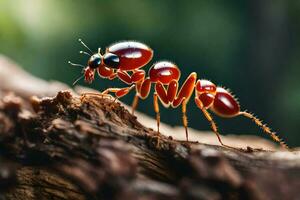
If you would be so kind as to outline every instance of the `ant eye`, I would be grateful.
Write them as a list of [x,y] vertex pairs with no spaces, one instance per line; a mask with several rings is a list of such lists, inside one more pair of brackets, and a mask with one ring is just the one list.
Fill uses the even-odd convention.
[[96,69],[101,63],[101,58],[99,54],[95,54],[91,56],[88,62],[88,66],[93,69]]
[[118,68],[119,66],[120,60],[118,56],[114,54],[110,53],[106,53],[103,58],[104,64],[111,68]]

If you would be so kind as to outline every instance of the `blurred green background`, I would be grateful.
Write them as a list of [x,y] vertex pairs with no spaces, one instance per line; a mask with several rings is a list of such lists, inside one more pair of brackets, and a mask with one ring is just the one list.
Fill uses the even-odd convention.
[[[76,40],[81,37],[91,49],[96,51],[98,47],[104,48],[113,42],[132,39],[144,42],[154,49],[155,53],[153,61],[165,59],[175,62],[182,70],[182,81],[192,71],[197,72],[200,78],[204,78],[231,89],[239,99],[242,109],[247,109],[255,113],[266,122],[293,146],[300,146],[300,135],[298,131],[300,115],[300,1],[270,0],[250,0],[246,1],[224,0],[206,1],[192,0],[188,1],[174,0],[91,0],[87,1],[67,0],[0,0],[0,52],[14,59],[28,71],[39,77],[49,80],[59,80],[71,85],[75,78],[79,76],[81,69],[67,65],[68,60],[78,63],[86,64],[87,57],[77,52],[84,49]],[[263,135],[259,129],[250,121],[243,118],[225,119],[215,117],[221,133],[231,133]],[[209,130],[209,125],[191,100],[188,106],[189,125],[196,129]],[[180,109],[162,109],[162,121],[174,125],[181,125]],[[110,81],[97,79],[91,86],[100,90],[111,86],[119,86],[123,84],[119,81]],[[138,110],[153,116],[152,98],[140,102]],[[134,93],[122,100],[130,104]],[[86,85],[83,81],[79,83]]]

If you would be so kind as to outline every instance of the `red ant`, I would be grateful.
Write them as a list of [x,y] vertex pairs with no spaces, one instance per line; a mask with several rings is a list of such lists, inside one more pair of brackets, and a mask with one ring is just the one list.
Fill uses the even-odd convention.
[[109,88],[100,94],[106,94],[110,92],[115,93],[117,98],[122,97],[129,93],[131,89],[135,87],[136,93],[132,105],[132,114],[137,107],[139,98],[146,99],[151,91],[151,84],[154,84],[155,91],[153,97],[154,109],[156,113],[157,127],[157,132],[159,133],[160,120],[159,101],[167,108],[171,106],[175,108],[181,105],[183,115],[182,119],[186,135],[186,139],[188,142],[188,122],[186,114],[186,105],[195,90],[195,102],[197,106],[202,112],[211,125],[211,128],[216,135],[221,145],[226,146],[222,141],[216,125],[211,115],[208,111],[209,110],[221,117],[230,118],[238,116],[243,116],[249,118],[275,141],[279,143],[284,148],[288,149],[288,146],[265,124],[259,119],[252,114],[246,111],[241,111],[239,103],[229,91],[221,87],[217,86],[211,82],[203,79],[197,80],[197,75],[194,71],[189,75],[183,84],[180,88],[178,83],[181,73],[179,69],[175,64],[168,61],[160,61],[152,65],[148,72],[148,77],[145,77],[145,70],[139,69],[149,63],[153,56],[153,50],[145,44],[134,41],[128,41],[120,42],[110,45],[106,50],[104,54],[101,53],[101,48],[98,49],[98,53],[93,53],[79,38],[79,42],[89,50],[91,54],[82,51],[80,52],[90,56],[86,67],[82,65],[76,64],[69,62],[70,64],[84,67],[84,75],[75,81],[74,84],[79,80],[84,77],[86,82],[91,83],[94,79],[96,69],[100,77],[110,79],[118,78],[122,81],[131,86],[123,88]]

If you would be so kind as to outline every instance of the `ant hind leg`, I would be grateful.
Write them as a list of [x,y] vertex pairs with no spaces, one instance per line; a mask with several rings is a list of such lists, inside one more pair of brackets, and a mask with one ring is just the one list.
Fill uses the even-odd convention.
[[225,147],[227,148],[236,149],[236,147],[234,147],[227,145],[223,143],[219,132],[218,133],[218,129],[217,126],[209,112],[204,108],[202,109],[201,110],[206,118],[210,123],[211,124],[211,128],[216,135],[220,144]]
[[227,145],[223,143],[220,135],[218,131],[218,130],[217,126],[209,112],[204,108],[202,103],[199,99],[195,98],[195,101],[197,106],[202,112],[207,120],[210,122],[212,131],[216,134],[217,137],[220,144],[225,147],[233,149],[237,149],[234,147],[232,147]]

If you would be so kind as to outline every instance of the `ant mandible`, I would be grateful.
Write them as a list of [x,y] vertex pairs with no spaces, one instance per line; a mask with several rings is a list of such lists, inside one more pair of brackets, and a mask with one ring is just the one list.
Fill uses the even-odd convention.
[[[197,106],[202,112],[205,117],[210,123],[212,131],[215,133],[221,145],[226,146],[222,141],[218,131],[217,126],[208,110],[221,117],[230,118],[238,116],[243,116],[250,119],[276,142],[284,148],[289,149],[283,140],[265,124],[253,114],[246,111],[241,111],[239,103],[231,93],[226,89],[217,86],[210,81],[202,79],[197,80],[197,75],[194,71],[188,76],[179,90],[178,80],[180,79],[181,72],[177,65],[168,61],[160,61],[152,65],[148,72],[148,78],[145,72],[141,68],[149,63],[153,56],[153,50],[145,44],[134,41],[125,41],[116,43],[107,47],[104,55],[99,48],[97,53],[93,53],[81,39],[78,41],[91,52],[89,53],[82,51],[79,52],[90,56],[86,66],[69,62],[71,65],[84,67],[83,75],[74,82],[75,83],[84,77],[85,81],[90,83],[94,80],[95,70],[101,78],[112,80],[116,78],[131,86],[122,88],[109,88],[103,91],[101,94],[115,93],[116,98],[120,98],[126,95],[134,88],[137,90],[132,104],[132,114],[137,107],[139,98],[146,99],[151,91],[151,84],[154,84],[155,91],[153,97],[154,111],[156,112],[157,128],[159,134],[160,119],[159,102],[166,108],[171,107],[176,108],[181,105],[182,109],[182,120],[185,130],[187,142],[188,140],[188,122],[186,112],[186,106],[194,91],[195,93],[194,100]],[[84,95],[89,94],[95,93],[85,93]]]

